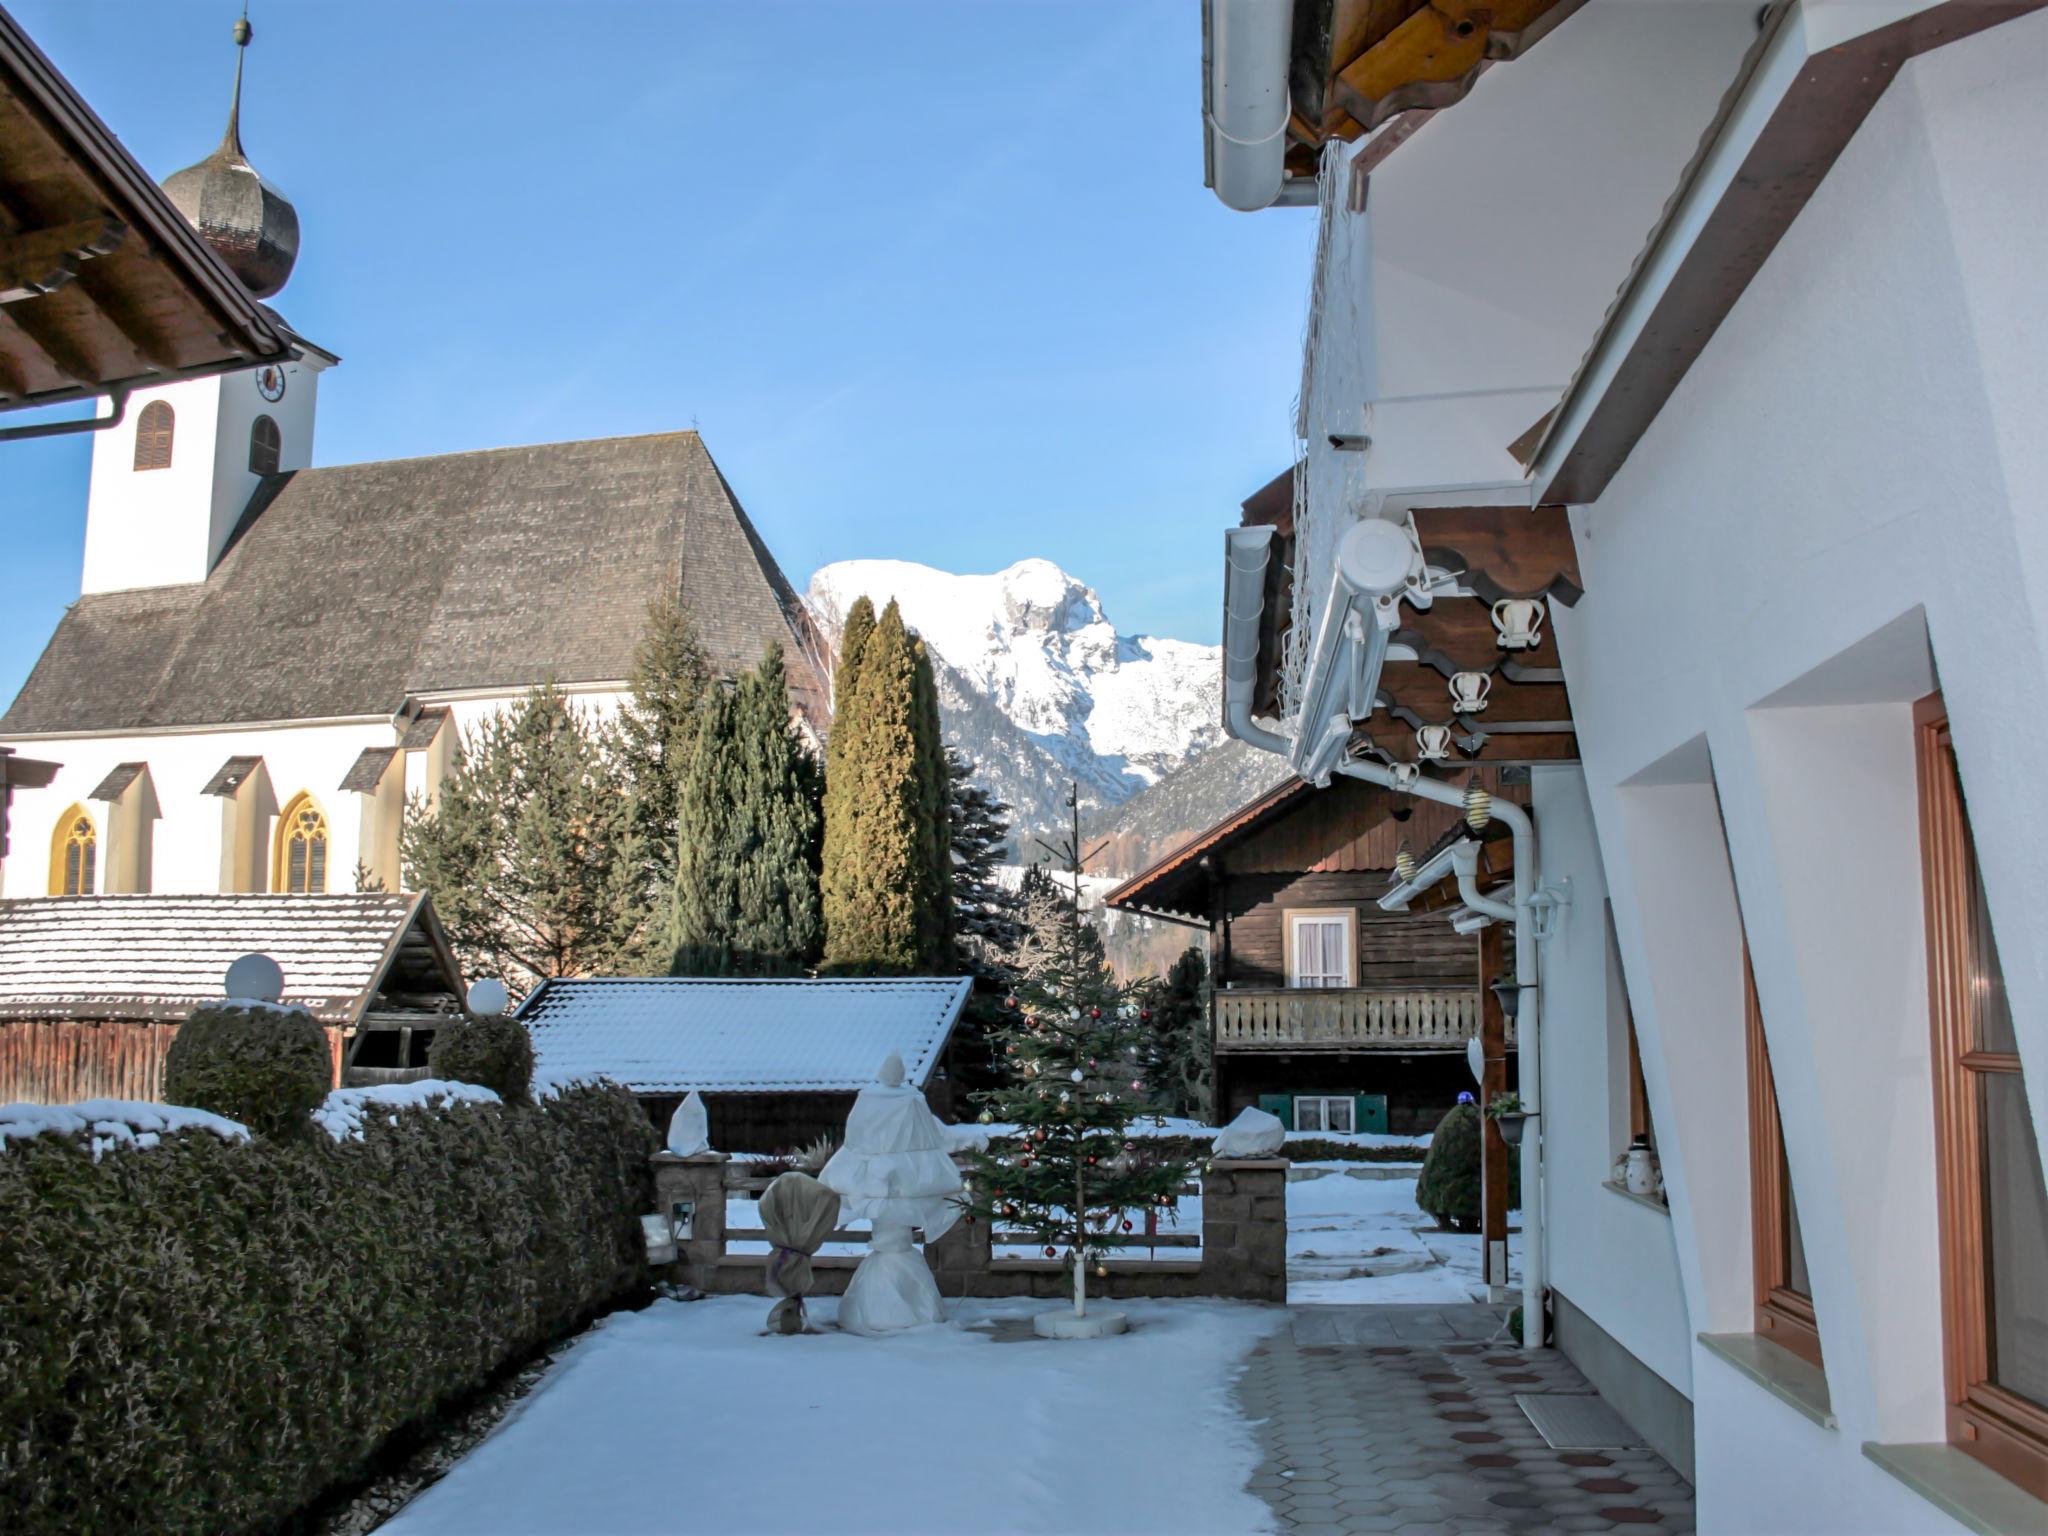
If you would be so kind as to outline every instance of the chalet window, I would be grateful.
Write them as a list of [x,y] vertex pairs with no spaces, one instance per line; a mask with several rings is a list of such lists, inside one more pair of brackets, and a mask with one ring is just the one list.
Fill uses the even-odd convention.
[[2048,1498],[2048,1286],[2048,1195],[1999,959],[1945,710],[1937,694],[1916,709],[1933,1057],[1949,1438],[1962,1450],[2041,1498]]
[[1349,1134],[1355,1130],[1355,1102],[1348,1096],[1297,1096],[1294,1100],[1294,1130]]
[[1824,1366],[1802,1235],[1783,1142],[1782,1123],[1754,981],[1745,954],[1744,967],[1748,1079],[1756,1332],[1820,1368]]
[[258,415],[252,424],[250,437],[249,470],[252,474],[267,476],[278,472],[281,458],[281,432],[275,421],[267,415]]
[[96,872],[97,840],[94,823],[82,806],[74,805],[59,819],[52,841],[49,893],[54,896],[79,896],[94,894]]
[[134,471],[165,469],[171,466],[174,432],[174,411],[168,403],[159,400],[151,402],[143,408],[138,419],[133,464]]
[[1308,988],[1344,988],[1352,985],[1355,913],[1349,909],[1315,911],[1290,911],[1286,913],[1288,986]]
[[327,888],[328,829],[323,813],[310,796],[302,794],[294,798],[279,819],[278,843],[273,864],[275,890],[295,894],[324,893]]

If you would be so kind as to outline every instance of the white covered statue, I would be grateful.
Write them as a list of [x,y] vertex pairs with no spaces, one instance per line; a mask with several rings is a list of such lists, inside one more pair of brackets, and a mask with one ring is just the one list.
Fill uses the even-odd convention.
[[842,1197],[842,1220],[868,1220],[872,1233],[869,1251],[846,1290],[837,1315],[842,1330],[875,1334],[944,1321],[941,1297],[927,1264],[913,1241],[913,1227],[921,1227],[928,1242],[950,1230],[961,1213],[953,1198],[962,1186],[942,1127],[917,1089],[905,1085],[901,1058],[892,1052],[881,1066],[878,1084],[860,1092],[849,1116],[844,1144],[823,1168],[819,1181]]
[[698,1156],[710,1150],[707,1107],[699,1092],[692,1090],[672,1115],[667,1134],[667,1151],[678,1156]]

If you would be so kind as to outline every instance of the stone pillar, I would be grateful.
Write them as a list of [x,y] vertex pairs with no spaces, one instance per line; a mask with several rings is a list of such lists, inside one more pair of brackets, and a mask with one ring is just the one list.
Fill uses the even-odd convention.
[[1287,1158],[1229,1159],[1212,1159],[1202,1181],[1203,1237],[1201,1282],[1203,1295],[1282,1303],[1286,1301],[1286,1219]]
[[688,1202],[694,1207],[691,1238],[678,1242],[677,1270],[680,1278],[702,1290],[713,1290],[716,1270],[725,1252],[725,1164],[729,1161],[727,1154],[710,1152],[684,1157],[663,1151],[652,1156],[657,1210],[664,1220],[672,1220],[677,1202]]

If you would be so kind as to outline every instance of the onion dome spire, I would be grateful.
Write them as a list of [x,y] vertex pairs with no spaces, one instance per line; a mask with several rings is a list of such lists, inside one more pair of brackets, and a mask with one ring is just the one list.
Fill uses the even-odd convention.
[[169,177],[162,185],[174,204],[256,298],[269,298],[283,288],[291,273],[299,250],[299,223],[295,208],[277,187],[265,182],[249,163],[240,139],[239,122],[246,49],[254,34],[245,12],[234,24],[233,35],[238,50],[233,101],[224,139],[210,157]]

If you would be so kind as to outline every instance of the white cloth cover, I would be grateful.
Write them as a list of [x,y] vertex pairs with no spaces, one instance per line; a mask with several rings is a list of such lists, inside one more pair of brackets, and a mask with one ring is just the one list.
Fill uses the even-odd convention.
[[884,1064],[883,1081],[860,1092],[849,1116],[844,1144],[824,1166],[818,1181],[842,1197],[842,1220],[867,1220],[873,1229],[869,1249],[843,1296],[837,1317],[842,1330],[875,1334],[944,1321],[941,1299],[927,1263],[914,1245],[912,1227],[922,1227],[928,1242],[948,1232],[961,1213],[951,1197],[962,1187],[945,1132],[918,1090],[902,1084],[901,1073]]
[[839,1303],[838,1324],[843,1331],[873,1335],[944,1322],[943,1304],[935,1281],[924,1258],[913,1243],[911,1228],[898,1224],[876,1224],[868,1251]]
[[1234,1158],[1267,1157],[1279,1152],[1285,1145],[1286,1133],[1284,1124],[1277,1116],[1254,1107],[1247,1107],[1213,1139],[1212,1149],[1215,1156]]
[[708,1134],[708,1114],[700,1093],[693,1091],[684,1100],[672,1116],[667,1135],[667,1151],[680,1156],[695,1156],[710,1150]]

